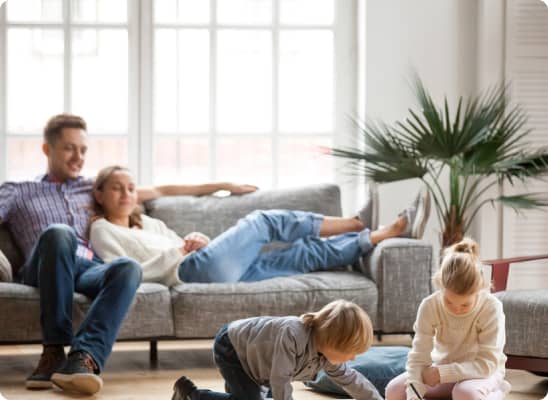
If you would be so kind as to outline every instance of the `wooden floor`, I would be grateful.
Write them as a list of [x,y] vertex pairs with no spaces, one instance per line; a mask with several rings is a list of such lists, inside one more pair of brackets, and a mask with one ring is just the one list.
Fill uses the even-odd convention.
[[[224,382],[214,367],[211,357],[211,340],[193,341],[163,342],[159,343],[159,362],[156,368],[150,368],[148,360],[148,343],[118,343],[103,374],[104,389],[95,396],[82,396],[68,394],[56,389],[44,391],[29,391],[24,388],[24,379],[36,364],[41,350],[41,346],[0,346],[0,393],[8,400],[28,399],[45,400],[54,399],[58,400],[71,398],[80,399],[145,400],[171,400],[173,382],[182,374],[188,375],[201,387],[222,390]],[[510,370],[507,375],[513,387],[512,393],[506,398],[510,400],[540,400],[548,391],[548,379],[543,379],[526,372]],[[332,399],[333,397],[317,394],[298,383],[295,386],[295,399],[299,400]],[[405,337],[385,337],[382,344],[400,344],[406,341]]]

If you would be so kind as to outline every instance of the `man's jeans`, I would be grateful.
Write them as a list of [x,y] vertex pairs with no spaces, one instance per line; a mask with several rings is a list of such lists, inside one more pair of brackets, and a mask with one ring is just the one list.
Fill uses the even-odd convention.
[[[67,225],[55,224],[48,227],[41,235],[37,244],[21,273],[23,283],[40,288],[40,317],[44,345],[56,344],[71,345],[71,352],[82,350],[90,354],[101,371],[110,353],[121,324],[132,302],[141,281],[142,272],[139,264],[129,258],[119,258],[110,263],[103,263],[98,259],[90,260],[76,256],[77,238],[73,229]],[[93,300],[88,312],[77,333],[73,338],[72,314],[73,296],[75,291],[85,295]]]
[[[185,282],[222,282],[257,281],[274,277],[294,275],[309,272],[344,267],[357,261],[361,255],[370,251],[373,247],[369,238],[369,230],[342,234],[325,239],[320,238],[319,233],[324,216],[308,212],[280,210],[270,210],[268,211],[255,211],[238,221],[238,223],[214,239],[205,247],[191,254],[183,261],[179,270],[179,278]],[[263,246],[274,241],[287,242],[289,247],[261,253]]]
[[214,360],[220,372],[224,379],[230,394],[211,391],[204,389],[195,390],[191,395],[191,400],[216,400],[221,399],[238,400],[260,400],[264,398],[268,389],[259,385],[249,377],[243,369],[239,359],[228,336],[226,324],[216,335],[214,343]]

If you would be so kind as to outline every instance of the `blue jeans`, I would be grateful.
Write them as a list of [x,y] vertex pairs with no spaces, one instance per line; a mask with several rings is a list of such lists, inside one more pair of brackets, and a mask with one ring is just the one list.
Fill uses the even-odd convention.
[[220,399],[239,400],[260,400],[264,398],[266,394],[266,388],[259,385],[249,377],[242,367],[241,363],[228,336],[226,324],[216,335],[214,343],[214,359],[219,371],[223,377],[230,394],[226,393],[216,392],[204,389],[199,389],[191,393],[191,400],[216,400]]
[[[319,233],[324,216],[308,212],[280,210],[270,210],[268,211],[255,211],[238,221],[238,223],[214,239],[206,246],[188,256],[181,264],[179,271],[179,278],[185,282],[219,282],[258,281],[274,277],[294,275],[309,272],[343,267],[357,261],[361,255],[370,251],[373,247],[370,241],[368,229],[358,233],[354,232],[338,235],[325,239],[320,238]],[[274,241],[288,242],[290,247],[261,253],[263,246]]]
[[[76,256],[77,238],[73,229],[67,225],[53,224],[43,231],[34,249],[21,274],[23,283],[40,288],[40,318],[44,345],[71,345],[71,352],[83,350],[90,354],[101,371],[111,351],[120,326],[132,302],[141,281],[142,273],[139,263],[127,258],[119,258],[110,263],[103,263],[98,259],[90,260]],[[85,295],[93,300],[85,318],[73,337],[72,315],[73,295],[75,291]]]

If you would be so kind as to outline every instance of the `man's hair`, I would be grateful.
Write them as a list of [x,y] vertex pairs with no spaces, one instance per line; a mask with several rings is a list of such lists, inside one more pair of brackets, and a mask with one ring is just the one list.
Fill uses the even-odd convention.
[[44,129],[44,141],[50,145],[54,145],[56,141],[61,134],[63,129],[68,128],[83,129],[81,130],[87,131],[87,125],[83,118],[75,115],[66,113],[62,113],[54,116],[49,119]]
[[481,268],[481,263],[479,257],[479,246],[472,238],[465,238],[445,250],[440,268],[433,277],[433,283],[439,289],[448,289],[459,295],[467,295],[489,287],[489,282],[484,279]]
[[307,313],[300,316],[305,326],[312,328],[312,334],[317,348],[328,348],[339,352],[360,354],[364,352],[372,345],[373,333],[372,324],[370,319],[364,310],[353,302],[342,300],[335,300],[325,306],[317,312]]

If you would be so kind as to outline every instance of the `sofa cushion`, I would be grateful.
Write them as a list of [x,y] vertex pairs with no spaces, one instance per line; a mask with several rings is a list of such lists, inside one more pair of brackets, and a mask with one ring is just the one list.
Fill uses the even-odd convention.
[[145,204],[147,213],[152,217],[161,219],[172,229],[182,236],[195,231],[201,232],[213,238],[232,226],[241,218],[255,210],[262,209],[285,209],[310,211],[333,216],[341,216],[340,190],[338,186],[330,184],[322,184],[289,189],[259,190],[253,193],[240,196],[219,197],[213,196],[203,196],[199,197],[191,196],[164,197],[150,201]]
[[[172,310],[169,289],[165,286],[155,283],[142,283],[139,288],[135,298],[118,334],[118,339],[143,339],[155,337],[172,336],[174,331],[173,324]],[[77,302],[81,313],[80,318],[84,316],[90,305],[90,300],[82,296],[78,298]]]
[[12,277],[12,269],[11,265],[9,261],[5,256],[3,252],[0,249],[0,282],[10,282],[13,280]]
[[299,315],[306,312],[316,311],[329,302],[341,298],[355,302],[364,308],[375,324],[376,319],[377,299],[377,289],[373,282],[359,273],[343,271],[328,271],[283,277],[248,283],[223,283],[201,284],[185,283],[171,288],[176,337],[183,338],[213,337],[224,324],[237,319],[263,315],[281,316],[286,315]]
[[513,355],[548,358],[548,340],[546,340],[548,329],[548,290],[513,290],[494,293],[501,300],[506,320],[506,339],[505,354]]
[[[17,283],[0,283],[0,327],[0,341],[13,342],[41,342],[39,290],[37,288]],[[73,307],[73,318],[76,326],[81,322],[81,313],[77,307]],[[85,297],[80,294],[75,294],[75,301],[84,301]]]
[[[406,371],[406,366],[407,358],[410,348],[399,346],[376,346],[370,348],[368,351],[357,356],[354,360],[347,362],[347,365],[354,369],[366,377],[376,388],[382,396],[385,396],[385,388],[392,379]],[[305,382],[305,385],[315,390],[348,398],[349,396],[343,389],[329,378],[324,371],[320,371],[314,381]]]
[[[34,287],[16,283],[0,283],[0,341],[10,342],[41,342],[39,290]],[[135,299],[120,331],[119,338],[147,338],[157,336],[173,336],[173,323],[170,300],[169,288],[159,284],[147,283],[140,286]],[[76,328],[82,321],[90,305],[90,300],[77,292],[74,296],[73,319]]]

